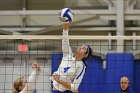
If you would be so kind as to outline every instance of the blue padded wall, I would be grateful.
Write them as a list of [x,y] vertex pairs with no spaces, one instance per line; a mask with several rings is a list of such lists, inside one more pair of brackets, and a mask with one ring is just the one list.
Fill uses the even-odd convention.
[[104,93],[104,92],[106,88],[105,81],[106,81],[105,74],[106,74],[104,70],[103,71],[102,60],[101,58],[96,56],[94,56],[90,57],[89,59],[87,59],[85,63],[87,64],[87,67],[86,72],[82,81],[81,85],[79,87],[79,93],[94,93],[92,92],[97,93]]
[[140,60],[135,60],[134,65],[134,83],[135,85],[134,84],[135,92],[136,93],[140,93]]
[[132,54],[128,53],[111,53],[106,55],[107,67],[107,89],[106,93],[117,93],[115,92],[119,91],[120,87],[120,78],[123,76],[127,76],[132,84],[130,85],[133,86],[133,72],[134,58]]
[[56,71],[57,71],[58,68],[63,55],[61,54],[53,54],[52,57],[52,73]]

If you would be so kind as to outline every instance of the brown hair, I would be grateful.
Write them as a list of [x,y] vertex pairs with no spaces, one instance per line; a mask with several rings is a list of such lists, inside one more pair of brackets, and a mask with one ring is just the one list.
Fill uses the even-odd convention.
[[17,78],[15,81],[14,79],[13,86],[13,93],[18,93],[22,90],[19,90],[19,86],[22,86],[24,78],[25,77],[21,77]]

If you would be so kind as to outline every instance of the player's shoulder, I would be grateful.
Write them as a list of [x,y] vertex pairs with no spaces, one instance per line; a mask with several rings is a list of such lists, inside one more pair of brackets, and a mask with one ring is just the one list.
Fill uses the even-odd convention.
[[86,65],[82,62],[84,61],[77,61],[76,64],[77,66],[82,67]]

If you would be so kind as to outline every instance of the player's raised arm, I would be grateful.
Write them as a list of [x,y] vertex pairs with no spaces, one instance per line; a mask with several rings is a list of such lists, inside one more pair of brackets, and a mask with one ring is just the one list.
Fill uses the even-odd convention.
[[68,34],[69,30],[69,23],[66,23],[66,21],[63,25],[63,33],[62,46],[63,55],[64,57],[68,54],[72,53],[71,47],[70,46]]
[[15,80],[14,79],[13,88],[13,93],[32,93],[33,89],[34,90],[36,85],[34,84],[36,84],[36,80],[38,79],[39,74],[41,70],[39,64],[35,63],[33,63],[32,66],[33,69],[31,74],[29,78],[29,80],[25,80],[27,79],[23,77],[20,77]]
[[63,23],[63,32],[62,45],[63,56],[65,57],[67,54],[71,54],[72,52],[69,42],[68,34],[69,36],[68,31],[69,33],[69,23],[72,22],[73,18],[73,13],[72,13],[70,8],[66,8],[62,9],[62,10],[60,14],[60,18],[59,16],[60,21],[64,22]]

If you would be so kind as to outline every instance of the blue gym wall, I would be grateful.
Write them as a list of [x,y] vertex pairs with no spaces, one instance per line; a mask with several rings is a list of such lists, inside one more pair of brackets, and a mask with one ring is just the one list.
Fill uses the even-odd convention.
[[56,72],[58,68],[62,57],[64,55],[60,54],[53,54],[52,57],[52,74],[55,70]]
[[107,92],[105,93],[117,93],[118,90],[119,92],[120,86],[120,78],[124,76],[127,76],[131,82],[131,86],[133,86],[133,72],[134,58],[132,54],[128,53],[110,53],[112,54],[108,54],[106,55],[107,67]]
[[139,60],[135,60],[134,65],[134,85],[135,93],[140,93],[140,58]]
[[[102,61],[101,57],[93,56],[86,60],[87,67],[86,72],[79,88],[79,93],[92,93],[94,90],[94,93],[116,93],[118,90],[119,92],[120,84],[120,78],[123,76],[127,76],[130,80],[131,84],[131,88],[134,89],[135,93],[140,93],[140,60],[135,60],[134,62],[134,56],[130,53],[110,53],[106,55],[106,59],[107,67],[106,69],[103,69]],[[60,63],[61,57],[62,59],[62,54],[53,54],[52,57],[52,72],[56,71]]]
[[103,93],[105,91],[106,87],[105,88],[106,84],[105,86],[106,82],[106,71],[103,70],[102,61],[101,57],[93,56],[90,57],[90,58],[85,61],[85,62],[87,65],[86,73],[85,74],[81,84],[79,88],[79,93],[92,93],[90,92],[94,91],[94,93]]

